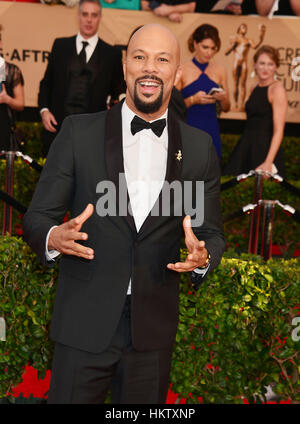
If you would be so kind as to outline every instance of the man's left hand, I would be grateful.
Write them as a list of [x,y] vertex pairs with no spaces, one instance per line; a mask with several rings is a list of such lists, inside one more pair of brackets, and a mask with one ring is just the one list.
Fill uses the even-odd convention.
[[191,218],[188,216],[186,216],[183,221],[183,227],[185,234],[185,243],[189,253],[186,258],[185,262],[178,262],[174,264],[168,264],[167,267],[169,269],[178,272],[187,272],[192,271],[196,268],[203,266],[206,262],[208,256],[208,252],[205,246],[205,242],[198,240],[193,231],[191,225]]

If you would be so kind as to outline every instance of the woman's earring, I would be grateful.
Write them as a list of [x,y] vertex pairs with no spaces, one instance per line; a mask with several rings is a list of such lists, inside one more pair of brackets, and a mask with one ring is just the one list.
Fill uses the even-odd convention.
[[253,70],[250,75],[251,78],[255,78],[256,75],[255,70]]

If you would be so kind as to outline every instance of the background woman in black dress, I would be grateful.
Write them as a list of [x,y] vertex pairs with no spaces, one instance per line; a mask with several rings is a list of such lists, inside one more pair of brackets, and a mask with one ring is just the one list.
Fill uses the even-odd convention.
[[[11,127],[14,126],[15,118],[15,111],[20,111],[24,109],[24,82],[22,74],[20,70],[16,65],[6,62],[5,65],[6,80],[2,85],[2,89],[0,93],[0,151],[5,150],[5,151],[10,150]],[[0,49],[2,49],[1,29],[2,29],[0,24]]]
[[288,105],[287,94],[282,84],[276,80],[276,70],[279,65],[279,55],[277,50],[270,46],[262,46],[256,53],[254,57],[254,69],[257,77],[258,83],[252,90],[251,94],[245,106],[247,117],[245,129],[228,162],[224,169],[223,174],[228,175],[238,175],[242,173],[247,173],[251,170],[262,170],[270,173],[278,171],[279,175],[284,175],[284,164],[283,155],[280,146],[282,142]]

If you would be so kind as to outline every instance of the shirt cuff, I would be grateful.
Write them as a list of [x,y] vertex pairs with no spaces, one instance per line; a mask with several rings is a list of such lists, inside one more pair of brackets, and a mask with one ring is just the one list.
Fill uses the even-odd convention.
[[192,271],[195,272],[197,274],[202,275],[203,278],[208,271],[210,266],[210,262],[205,268],[197,268]]
[[48,242],[51,230],[56,227],[58,226],[56,225],[54,226],[52,226],[48,232],[46,239],[45,248],[45,254],[47,261],[54,261],[56,257],[60,255],[60,252],[54,249],[49,251],[48,248]]
[[42,108],[40,111],[40,116],[42,113],[42,112],[47,110],[48,112],[49,110],[49,109],[45,107],[46,108]]

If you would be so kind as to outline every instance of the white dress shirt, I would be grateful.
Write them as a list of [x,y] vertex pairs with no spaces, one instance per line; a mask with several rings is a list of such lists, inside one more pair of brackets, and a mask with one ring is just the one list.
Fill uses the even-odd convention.
[[[159,195],[165,180],[167,163],[168,145],[168,120],[161,136],[157,137],[151,129],[144,129],[133,136],[131,132],[131,122],[135,114],[128,106],[125,100],[122,109],[122,143],[125,175],[132,212],[137,231],[139,231],[142,225],[155,203]],[[48,260],[53,260],[60,253],[54,250],[49,252],[47,248],[49,235],[53,227],[49,231],[46,241],[46,256]],[[199,273],[205,274],[208,268],[194,270]],[[167,111],[157,119],[167,118]],[[127,295],[131,294],[131,282],[130,280]]]
[[99,39],[98,34],[96,34],[93,36],[87,39],[84,39],[80,33],[81,32],[79,32],[76,37],[76,50],[78,55],[79,55],[83,47],[82,41],[88,42],[88,46],[87,44],[85,51],[86,51],[86,62],[88,63],[95,49]]
[[[145,129],[132,136],[131,129],[131,122],[135,115],[127,105],[125,100],[122,109],[122,132],[123,148],[124,168],[131,208],[137,231],[140,229],[144,221],[151,210],[160,193],[165,179],[166,173],[168,146],[168,133],[166,125],[161,136],[157,137],[151,129]],[[167,118],[167,112],[157,119]]]
[[[166,173],[168,146],[168,133],[166,125],[161,136],[157,137],[151,129],[145,129],[133,135],[131,132],[131,122],[135,115],[127,105],[126,100],[122,107],[122,131],[124,168],[131,208],[137,231],[139,231],[142,225],[155,203],[162,188],[165,179]],[[157,119],[167,118],[167,110],[164,114]],[[131,294],[131,281],[130,281],[127,294]]]

